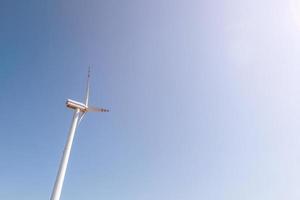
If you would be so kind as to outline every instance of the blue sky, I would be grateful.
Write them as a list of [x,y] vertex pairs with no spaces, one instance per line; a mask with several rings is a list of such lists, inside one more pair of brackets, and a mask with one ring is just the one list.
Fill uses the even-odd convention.
[[0,1],[0,77],[2,113],[0,117],[0,199],[13,200],[17,199],[30,200],[49,199],[72,117],[72,111],[65,107],[65,99],[83,100],[88,65],[92,65],[91,95],[90,104],[111,108],[111,113],[96,114],[89,113],[77,129],[61,199],[152,200],[181,199],[202,200],[299,199],[300,166],[300,78],[300,3],[296,0],[267,0],[259,1],[221,0],[204,1],[200,0],[106,1],[39,1],[35,0],[21,1]]

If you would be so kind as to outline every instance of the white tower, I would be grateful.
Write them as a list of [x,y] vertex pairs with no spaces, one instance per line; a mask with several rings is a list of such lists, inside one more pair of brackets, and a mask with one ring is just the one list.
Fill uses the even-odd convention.
[[88,106],[89,95],[90,81],[90,69],[89,67],[88,73],[87,86],[86,90],[85,103],[81,103],[70,99],[67,99],[66,104],[67,107],[74,110],[74,114],[69,133],[61,161],[57,175],[55,183],[50,200],[59,200],[60,198],[64,180],[67,168],[69,158],[75,133],[77,127],[84,115],[88,112],[109,112],[109,110],[108,109],[92,107]]

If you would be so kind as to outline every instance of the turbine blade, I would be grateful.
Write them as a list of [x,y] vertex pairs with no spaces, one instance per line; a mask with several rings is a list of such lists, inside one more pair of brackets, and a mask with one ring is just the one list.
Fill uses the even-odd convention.
[[90,85],[90,67],[89,65],[88,72],[87,85],[86,89],[85,104],[87,107],[88,105],[89,99]]
[[109,112],[109,110],[104,108],[90,107],[88,107],[87,112]]
[[85,111],[83,114],[82,112],[78,123],[79,125],[85,115],[86,113]]

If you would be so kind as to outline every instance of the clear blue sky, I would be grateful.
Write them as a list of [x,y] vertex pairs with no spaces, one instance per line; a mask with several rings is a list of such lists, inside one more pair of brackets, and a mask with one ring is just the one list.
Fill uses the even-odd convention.
[[201,199],[212,200],[298,200],[300,195],[300,4],[295,0],[206,0],[186,0],[182,1],[154,0],[150,1],[136,0],[85,1],[33,0],[22,1],[2,0],[0,4],[0,86],[1,90],[0,141],[0,199],[11,200],[49,200],[72,116],[72,111],[65,108],[65,99],[83,100],[88,65],[92,66],[91,104],[110,108],[112,112],[101,114],[89,113],[79,126],[75,139],[63,190],[62,200],[102,199],[109,200],[197,200]]

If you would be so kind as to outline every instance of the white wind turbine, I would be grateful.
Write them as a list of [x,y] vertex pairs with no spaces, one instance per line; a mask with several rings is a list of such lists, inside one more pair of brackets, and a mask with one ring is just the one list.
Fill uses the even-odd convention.
[[57,175],[55,183],[50,200],[59,200],[60,198],[63,184],[68,163],[69,158],[74,137],[75,133],[77,127],[84,115],[88,112],[109,112],[109,110],[108,109],[92,107],[88,106],[89,97],[90,83],[90,69],[89,67],[88,73],[87,86],[86,90],[85,103],[81,103],[70,99],[67,99],[66,104],[67,107],[72,109],[74,110],[74,114],[73,118],[69,132],[68,138],[66,143],[61,161]]

